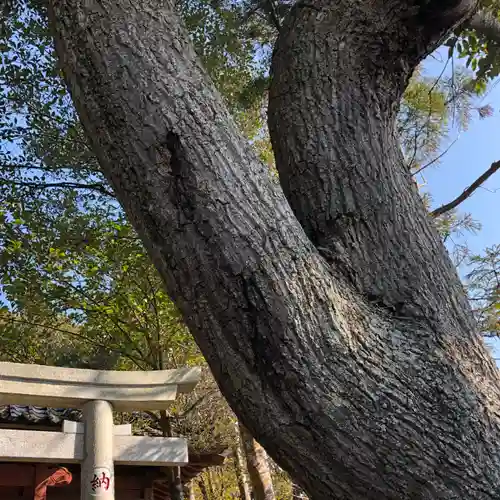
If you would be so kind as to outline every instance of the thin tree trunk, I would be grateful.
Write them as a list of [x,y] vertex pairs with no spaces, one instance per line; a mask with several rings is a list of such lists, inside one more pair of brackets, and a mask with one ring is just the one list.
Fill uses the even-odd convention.
[[213,484],[212,469],[208,468],[205,475],[207,482],[209,494],[211,499],[215,499],[216,497]]
[[169,467],[170,477],[170,490],[171,500],[184,500],[184,490],[182,484],[181,475],[181,471],[180,467]]
[[450,31],[472,15],[478,3],[472,0],[354,0],[297,2],[283,26],[273,58],[269,113],[272,139],[285,196],[237,130],[222,101],[199,64],[171,0],[160,2],[153,0],[49,0],[49,11],[57,52],[79,114],[103,170],[186,320],[228,401],[240,419],[278,463],[315,499],[371,500],[494,500],[500,490],[500,377],[476,330],[458,277],[424,209],[394,138],[394,121],[398,103],[412,70]]
[[[168,467],[167,469],[169,481],[169,488],[171,500],[184,500],[184,493],[182,483],[181,475],[181,471],[180,467],[174,467]],[[165,410],[160,410],[160,416],[159,423],[161,428],[163,437],[173,437],[171,422],[170,418]]]
[[292,500],[308,500],[308,497],[300,487],[300,486],[293,482],[292,485]]
[[246,458],[247,468],[252,486],[253,494],[255,500],[275,500],[275,496],[270,469],[268,463],[267,455],[263,447],[258,443],[244,426],[240,423],[239,425],[242,445]]
[[188,483],[187,488],[187,495],[189,499],[190,500],[196,500],[196,496],[194,486],[194,481],[192,480]]
[[242,452],[241,439],[238,423],[236,421],[236,443],[233,449],[234,462],[235,466],[235,471],[237,479],[240,496],[240,500],[251,500],[250,493],[247,476],[245,469],[244,457]]
[[202,495],[203,500],[211,500],[209,496],[203,479],[201,478],[198,482],[198,484],[200,491]]

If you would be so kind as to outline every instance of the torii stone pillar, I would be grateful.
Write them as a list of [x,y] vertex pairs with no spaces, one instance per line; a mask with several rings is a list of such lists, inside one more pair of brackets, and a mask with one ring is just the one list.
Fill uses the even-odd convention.
[[96,496],[103,500],[114,500],[114,478],[113,441],[114,432],[112,406],[106,401],[88,401],[83,407],[83,413],[85,429],[84,436],[84,459],[81,466],[81,497],[86,500]]
[[147,372],[100,371],[0,362],[0,404],[20,404],[46,406],[61,408],[81,408],[83,412],[84,436],[76,425],[72,430],[62,432],[22,431],[6,429],[0,431],[0,460],[21,461],[25,460],[38,461],[81,462],[81,500],[114,500],[114,462],[142,465],[184,465],[187,461],[187,441],[182,438],[155,438],[132,436],[119,432],[113,424],[113,409],[121,411],[165,409],[176,398],[177,394],[191,391],[199,380],[201,373],[201,368],[192,368]]

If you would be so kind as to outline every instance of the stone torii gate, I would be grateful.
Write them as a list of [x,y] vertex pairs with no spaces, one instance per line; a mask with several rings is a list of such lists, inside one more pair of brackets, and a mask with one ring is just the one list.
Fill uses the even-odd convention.
[[164,409],[175,400],[177,394],[190,392],[200,379],[201,371],[199,367],[147,372],[104,371],[0,362],[0,404],[16,404],[46,406],[58,408],[78,408],[83,410],[83,424],[65,423],[62,432],[34,431],[10,429],[0,429],[0,461],[22,462],[81,463],[81,500],[114,500],[114,463],[137,465],[180,466],[188,463],[187,441],[183,438],[162,438],[143,436],[132,436],[128,426],[114,426],[112,411],[157,410]]

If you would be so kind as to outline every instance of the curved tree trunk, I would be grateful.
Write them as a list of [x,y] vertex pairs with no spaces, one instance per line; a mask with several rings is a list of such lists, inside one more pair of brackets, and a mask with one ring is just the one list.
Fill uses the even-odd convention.
[[253,493],[254,500],[275,500],[275,497],[271,474],[269,466],[266,452],[262,446],[258,443],[244,426],[239,424],[242,445],[245,453],[247,468],[250,477]]
[[497,370],[478,337],[459,280],[425,211],[408,172],[404,171],[393,128],[398,102],[413,68],[450,30],[474,13],[474,0],[380,0],[298,1],[285,23],[274,53],[270,99],[270,129],[285,195],[242,138],[204,72],[173,9],[173,1],[87,0],[50,0],[50,14],[57,50],[75,103],[100,164],[186,320],[233,410],[274,459],[304,487],[312,499],[387,500],[497,499],[500,488],[500,382]]

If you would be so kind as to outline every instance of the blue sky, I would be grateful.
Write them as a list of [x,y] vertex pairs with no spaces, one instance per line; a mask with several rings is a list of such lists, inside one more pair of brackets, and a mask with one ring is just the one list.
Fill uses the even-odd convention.
[[[500,160],[500,142],[498,134],[500,127],[500,84],[492,85],[487,95],[482,98],[481,105],[490,104],[494,109],[494,115],[481,121],[476,115],[472,121],[468,130],[461,133],[459,138],[442,159],[439,165],[429,167],[425,172],[426,187],[432,195],[434,200],[433,206],[436,207],[455,198],[494,162]],[[500,171],[495,174],[467,200],[459,207],[462,211],[471,213],[473,217],[481,223],[482,229],[476,234],[468,234],[461,238],[455,238],[456,243],[466,243],[473,252],[480,253],[485,247],[500,243]],[[424,74],[429,75],[439,74],[442,68],[442,61],[430,58],[424,63]],[[488,341],[495,347],[495,357],[500,358],[500,341]],[[449,138],[452,140],[457,136],[452,133]]]
[[[455,198],[494,162],[500,160],[500,141],[497,134],[500,129],[500,84],[492,85],[489,92],[481,99],[480,104],[492,104],[495,113],[491,117],[481,120],[475,115],[468,130],[461,133],[457,141],[443,157],[439,165],[429,167],[425,172],[425,177],[436,207]],[[470,198],[461,205],[462,210],[473,214],[482,224],[482,230],[476,235],[465,238],[473,251],[479,252],[486,246],[490,246],[500,242],[500,225],[498,221],[500,214],[500,172],[497,172]],[[424,67],[425,74],[434,74],[439,65],[434,60],[429,60]],[[452,141],[456,135],[453,131],[449,136]]]

